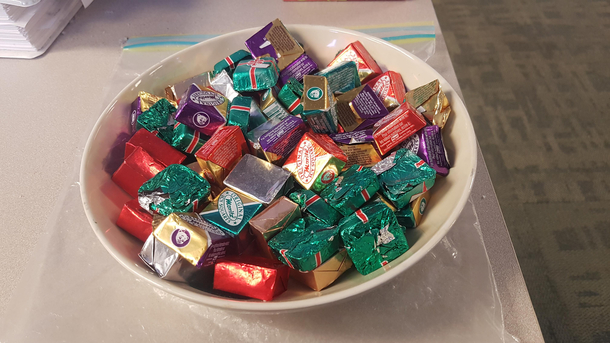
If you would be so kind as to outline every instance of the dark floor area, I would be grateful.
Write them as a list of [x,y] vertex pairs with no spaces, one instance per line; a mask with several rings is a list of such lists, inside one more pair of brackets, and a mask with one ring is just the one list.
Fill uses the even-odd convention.
[[498,197],[546,342],[610,342],[610,133],[610,1],[460,0],[433,0],[437,15]]

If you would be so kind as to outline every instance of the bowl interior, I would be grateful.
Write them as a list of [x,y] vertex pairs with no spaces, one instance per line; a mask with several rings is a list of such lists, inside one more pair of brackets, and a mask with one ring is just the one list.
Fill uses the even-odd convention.
[[407,88],[411,89],[440,78],[442,87],[450,100],[453,112],[443,132],[445,145],[453,168],[447,178],[439,178],[431,191],[431,201],[423,220],[418,228],[408,232],[407,238],[411,247],[409,251],[383,268],[363,277],[353,267],[331,286],[320,292],[314,292],[293,281],[289,284],[289,290],[271,302],[225,298],[198,290],[183,284],[162,280],[152,273],[141,261],[138,256],[142,243],[114,225],[122,206],[130,197],[111,181],[111,174],[122,160],[124,144],[128,137],[130,104],[141,90],[162,96],[166,86],[212,69],[214,64],[236,50],[245,48],[243,42],[259,29],[254,28],[228,34],[206,41],[175,54],[149,69],[120,92],[99,118],[88,140],[81,166],[81,193],[86,214],[97,236],[111,255],[125,267],[140,277],[171,293],[196,302],[222,308],[255,311],[296,310],[328,303],[349,297],[373,288],[407,269],[428,252],[445,235],[460,213],[469,195],[476,164],[476,142],[471,122],[465,107],[451,86],[435,71],[422,61],[405,51],[380,39],[349,30],[319,26],[299,25],[287,25],[290,31],[298,41],[303,44],[308,54],[322,67],[332,60],[337,51],[356,40],[360,40],[384,71],[391,70],[401,73]]

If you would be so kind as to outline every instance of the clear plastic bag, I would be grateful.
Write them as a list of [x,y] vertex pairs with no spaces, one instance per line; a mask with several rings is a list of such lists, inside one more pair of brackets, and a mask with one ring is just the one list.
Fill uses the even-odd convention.
[[[31,261],[7,309],[5,318],[0,318],[0,342],[7,343],[44,341],[49,342],[114,342],[127,340],[153,342],[202,340],[240,342],[252,341],[291,342],[329,341],[338,342],[405,341],[430,342],[519,342],[505,331],[501,304],[483,241],[474,205],[469,201],[448,235],[423,259],[401,275],[368,293],[340,303],[303,312],[264,315],[228,312],[192,303],[164,292],[137,278],[111,258],[99,242],[90,228],[82,206],[78,180],[78,168],[82,151],[75,151],[75,170],[36,249],[37,258]],[[156,44],[133,47],[134,39],[127,42],[113,80],[107,89],[106,103],[125,85],[153,64],[188,44]],[[420,55],[435,49],[419,45]],[[160,38],[138,38],[141,44],[145,41],[159,41]]]

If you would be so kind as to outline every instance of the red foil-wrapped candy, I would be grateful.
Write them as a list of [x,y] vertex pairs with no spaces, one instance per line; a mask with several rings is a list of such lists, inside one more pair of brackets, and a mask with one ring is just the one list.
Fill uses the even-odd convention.
[[117,220],[117,226],[118,226],[143,242],[152,234],[152,215],[141,207],[137,199],[132,199],[124,205]]
[[265,301],[269,301],[287,290],[290,268],[286,265],[279,261],[261,257],[253,256],[243,256],[229,257],[220,260],[216,263],[215,267],[213,288],[219,290],[258,299]]
[[165,142],[154,134],[145,129],[141,129],[136,132],[126,144],[125,151],[125,159],[139,146],[143,149],[155,159],[167,166],[173,164],[180,164],[185,160],[186,155],[172,147],[172,146]]
[[112,176],[112,180],[127,193],[134,198],[138,198],[138,190],[142,185],[166,167],[164,164],[155,159],[145,150],[138,146],[132,152],[129,156],[127,156],[123,163]]

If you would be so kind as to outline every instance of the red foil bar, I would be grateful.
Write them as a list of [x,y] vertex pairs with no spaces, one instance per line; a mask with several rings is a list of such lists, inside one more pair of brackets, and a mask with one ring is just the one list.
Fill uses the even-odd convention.
[[143,242],[145,242],[152,233],[152,215],[141,207],[137,199],[132,199],[124,205],[117,220],[117,226],[134,236]]
[[136,132],[126,144],[125,151],[125,159],[138,147],[142,148],[152,157],[166,166],[173,164],[181,164],[186,157],[186,155],[177,150],[154,134],[145,129],[141,129]]
[[255,256],[240,256],[224,258],[218,261],[215,266],[213,289],[258,299],[265,301],[269,301],[287,290],[290,268],[286,265],[279,261]]
[[391,111],[397,107],[405,101],[406,90],[401,76],[399,73],[392,71],[388,71],[373,79],[367,83],[381,100],[387,109]]
[[376,128],[373,135],[376,145],[381,155],[384,155],[392,149],[422,128],[426,126],[426,121],[423,116],[419,113],[407,102],[406,102],[376,123],[374,127]]
[[142,147],[136,147],[134,151],[127,157],[123,163],[112,176],[113,181],[130,195],[134,198],[138,198],[138,190],[142,185],[166,167],[165,165],[156,160],[151,156]]
[[353,61],[357,63],[359,77],[362,84],[363,84],[383,73],[381,69],[360,41],[355,41],[347,46],[346,48],[339,52],[333,61],[328,64],[329,67],[339,64],[346,61]]

